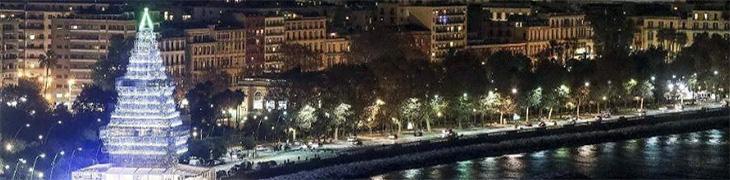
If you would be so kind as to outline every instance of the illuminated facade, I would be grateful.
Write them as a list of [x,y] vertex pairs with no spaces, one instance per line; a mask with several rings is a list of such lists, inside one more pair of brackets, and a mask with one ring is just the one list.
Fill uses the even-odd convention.
[[70,106],[83,89],[84,87],[93,83],[92,70],[94,66],[99,60],[107,58],[109,47],[113,38],[126,39],[133,38],[136,31],[135,23],[131,12],[126,12],[92,11],[93,12],[78,13],[71,16],[55,18],[52,22],[53,29],[52,31],[53,37],[52,50],[56,55],[56,64],[51,73],[48,85],[47,98],[50,102],[65,103]]
[[[691,45],[694,41],[695,36],[699,34],[706,33],[710,36],[715,35],[719,35],[726,38],[730,38],[730,20],[724,11],[716,10],[694,10],[685,18],[678,16],[653,16],[639,17],[635,18],[639,30],[636,34],[634,40],[633,48],[641,50],[653,47],[661,47],[675,53],[680,51],[682,47]],[[668,32],[673,34],[665,34]]]
[[189,138],[189,130],[183,125],[179,114],[176,110],[172,95],[174,88],[166,73],[151,19],[145,9],[127,69],[127,73],[117,81],[117,91],[119,95],[117,106],[108,125],[100,130],[100,136],[110,157],[110,163],[90,166],[73,173],[73,179],[214,179],[216,174],[210,169],[177,164],[178,157],[187,151],[187,142]]
[[239,81],[236,86],[232,87],[231,90],[242,91],[245,95],[243,102],[235,109],[228,109],[231,119],[224,119],[222,123],[230,127],[241,128],[247,119],[256,116],[262,116],[266,112],[270,112],[276,110],[286,110],[288,101],[287,96],[289,89],[289,83],[281,79],[257,78],[246,78]]
[[378,4],[378,12],[376,13],[379,23],[392,26],[415,25],[421,26],[429,31],[431,35],[429,42],[430,47],[428,52],[429,58],[433,61],[438,61],[443,59],[450,50],[462,50],[466,48],[467,44],[467,7],[464,5],[405,5],[388,3]]

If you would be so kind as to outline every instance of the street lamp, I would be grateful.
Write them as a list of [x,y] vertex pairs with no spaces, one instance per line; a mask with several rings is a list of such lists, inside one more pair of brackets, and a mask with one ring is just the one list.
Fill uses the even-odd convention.
[[[72,153],[70,158],[70,162],[74,162],[75,154],[78,151],[82,151],[83,149],[82,147],[78,147],[76,148],[72,151]],[[66,172],[70,171],[70,170],[72,163],[67,163],[67,170]]]
[[511,91],[512,94],[517,94],[518,90],[516,88],[512,88]]
[[[53,179],[54,170],[55,168],[56,162],[58,155],[62,155],[61,156],[65,155],[65,151],[60,151],[60,152],[55,154],[53,159],[51,163],[51,166],[49,179]],[[39,178],[43,179],[42,178],[42,174],[43,176],[42,172],[40,175],[39,173]]]
[[718,75],[719,73],[716,69],[714,72],[713,70],[713,75]]
[[21,158],[20,158],[16,164],[16,166],[15,166],[11,180],[14,180],[15,178],[15,176],[17,172],[18,167],[20,163],[25,164],[28,162],[25,159]]
[[386,103],[384,101],[380,99],[376,99],[376,105],[383,105]]
[[[46,154],[44,153],[42,153],[40,154],[34,158],[33,164],[31,169],[29,169],[30,172],[34,172],[35,170],[36,165],[38,158],[45,158],[46,156]],[[31,176],[31,180],[35,177]]]
[[587,87],[591,86],[590,85],[590,82],[584,82],[584,86]]
[[14,146],[10,143],[8,143],[10,142],[6,143],[5,148],[5,150],[9,152],[13,150]]

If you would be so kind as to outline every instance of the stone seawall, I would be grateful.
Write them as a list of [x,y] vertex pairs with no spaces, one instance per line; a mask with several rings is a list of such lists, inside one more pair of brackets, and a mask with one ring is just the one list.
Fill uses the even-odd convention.
[[246,172],[232,178],[244,178],[306,179],[325,179],[362,178],[393,171],[447,163],[457,161],[506,154],[535,151],[545,149],[622,140],[661,135],[730,127],[730,110],[725,109],[708,109],[640,117],[623,118],[613,121],[608,121],[584,123],[559,127],[526,129],[470,136],[466,136],[455,140],[422,141],[402,144],[363,148],[345,153],[337,157],[304,163]]

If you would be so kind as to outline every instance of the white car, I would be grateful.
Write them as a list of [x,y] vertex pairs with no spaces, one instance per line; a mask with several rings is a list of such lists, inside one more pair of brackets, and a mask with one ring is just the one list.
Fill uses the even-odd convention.
[[271,148],[268,147],[263,145],[257,145],[255,148],[256,151],[260,151],[265,152],[271,151]]
[[447,130],[443,130],[441,134],[441,138],[453,138],[457,136],[457,134],[451,129],[445,129]]

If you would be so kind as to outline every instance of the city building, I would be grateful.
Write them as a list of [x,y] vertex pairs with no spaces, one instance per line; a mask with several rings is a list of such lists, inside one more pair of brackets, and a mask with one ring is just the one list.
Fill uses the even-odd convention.
[[257,75],[263,72],[264,68],[265,46],[265,16],[258,14],[234,14],[237,20],[237,21],[241,22],[246,31],[245,50],[245,59],[247,66],[248,71],[247,71],[246,75]]
[[693,10],[685,16],[676,15],[660,16],[646,16],[633,18],[636,20],[638,31],[635,37],[633,47],[635,49],[646,49],[652,47],[661,47],[675,53],[679,51],[683,47],[691,45],[694,41],[695,36],[702,33],[706,33],[709,35],[719,35],[730,39],[730,20],[727,16],[727,12],[718,10]]
[[[36,80],[43,89],[44,96],[53,102],[57,93],[68,94],[64,91],[57,91],[53,89],[59,81],[53,81],[52,75],[56,65],[49,64],[48,66],[43,66],[48,63],[40,62],[52,48],[54,25],[52,24],[55,19],[65,17],[80,10],[103,10],[109,8],[111,4],[105,3],[92,3],[76,2],[72,3],[50,2],[36,2],[4,1],[0,4],[0,33],[2,33],[0,55],[0,75],[0,85],[16,84],[20,78],[32,80]],[[64,82],[64,86],[68,85]]]
[[574,58],[581,59],[590,59],[594,56],[593,45],[593,31],[589,21],[585,20],[585,15],[581,13],[559,12],[535,13],[531,6],[520,4],[490,4],[475,13],[476,17],[469,22],[474,25],[470,30],[469,50],[479,53],[492,53],[501,50],[524,54],[533,59],[543,58],[560,59]]
[[346,55],[347,52],[350,52],[351,48],[351,42],[348,38],[342,37],[337,37],[336,33],[330,33],[329,38],[325,39],[323,43],[323,47],[321,50],[321,62],[319,68],[321,70],[326,69],[335,65],[342,64],[347,64],[351,63]]
[[286,44],[297,44],[305,47],[317,55],[319,57],[313,62],[305,62],[302,65],[304,71],[317,71],[326,69],[337,64],[345,64],[349,63],[345,54],[350,51],[351,41],[346,37],[341,37],[335,32],[328,33],[329,31],[327,23],[327,18],[323,16],[313,17],[306,17],[293,13],[285,15]]
[[176,91],[174,94],[176,99],[180,99],[186,94],[188,89],[192,86],[190,78],[189,80],[188,63],[186,54],[187,41],[183,33],[172,31],[174,32],[161,32],[160,34],[159,43],[160,53],[168,75],[176,85]]
[[283,61],[281,63],[281,45],[286,41],[285,32],[285,20],[283,16],[265,16],[264,19],[264,72],[280,72],[284,67]]
[[246,40],[245,35],[246,30],[241,27],[224,27],[213,25],[208,25],[204,27],[184,28],[186,43],[186,56],[189,66],[188,73],[189,71],[192,84],[203,82],[207,80],[219,78],[223,75],[228,80],[228,84],[232,85],[243,77],[246,67],[245,44]]
[[379,23],[388,26],[419,25],[423,27],[431,32],[430,47],[428,54],[432,61],[437,61],[443,59],[450,50],[462,50],[466,48],[467,44],[467,7],[464,5],[441,5],[435,4],[409,5],[386,3],[380,3],[376,15]]
[[133,38],[136,31],[134,14],[131,12],[119,12],[101,11],[93,10],[57,18],[52,20],[52,49],[56,56],[57,63],[53,69],[53,74],[49,80],[51,85],[47,94],[47,98],[53,102],[57,102],[72,103],[75,98],[85,86],[93,83],[92,71],[97,61],[107,58],[108,50],[113,38],[120,40]]

